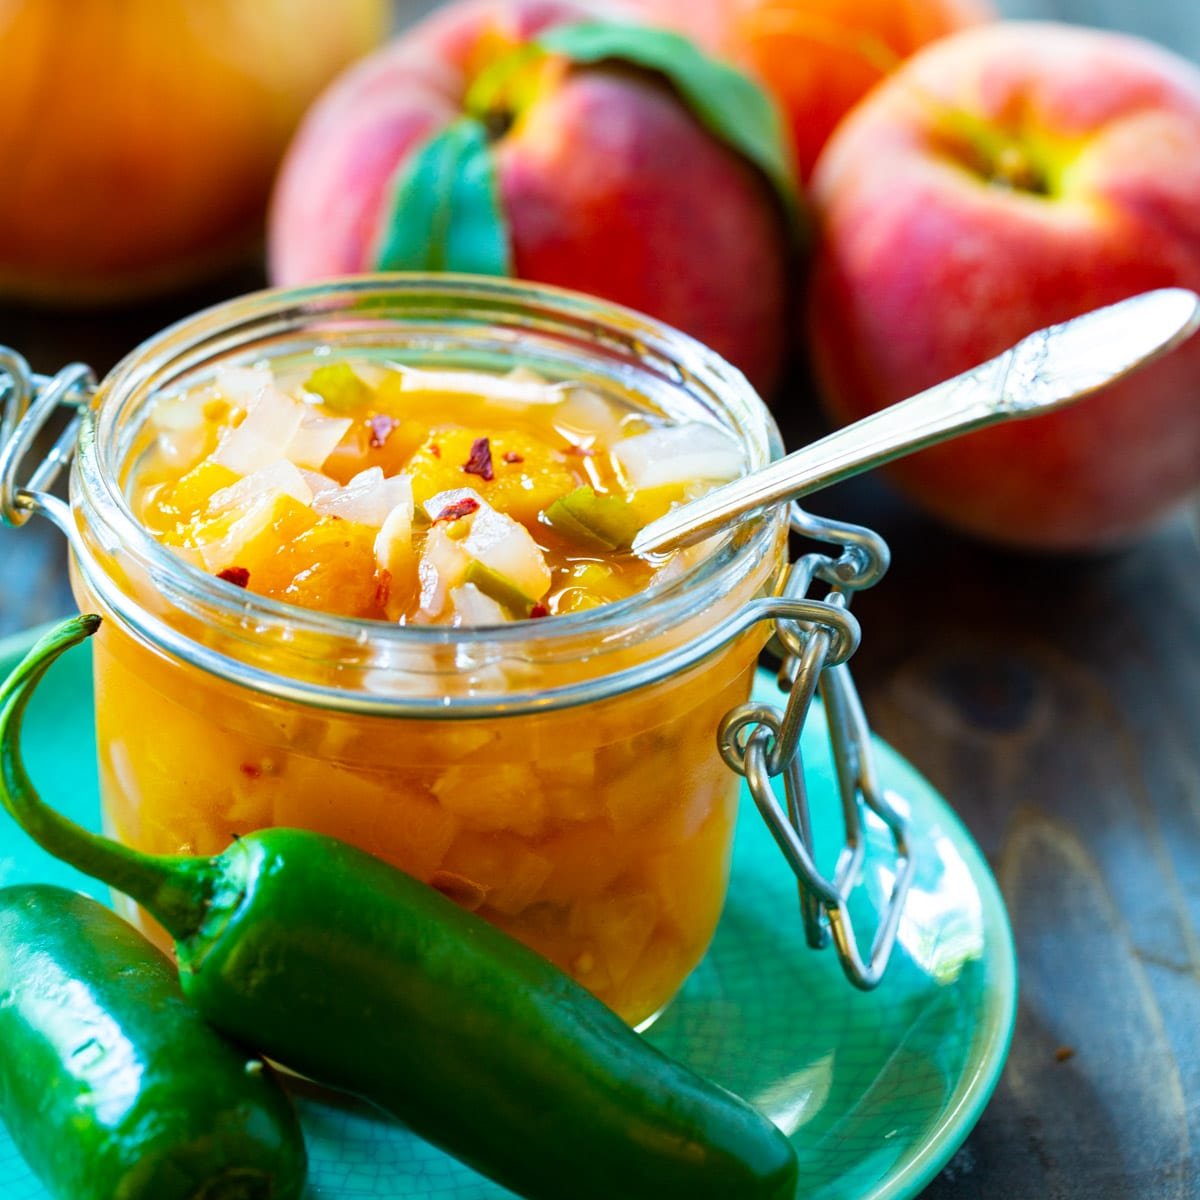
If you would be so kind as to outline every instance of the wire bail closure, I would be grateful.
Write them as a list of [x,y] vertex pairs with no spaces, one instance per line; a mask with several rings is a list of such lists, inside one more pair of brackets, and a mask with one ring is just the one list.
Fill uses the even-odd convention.
[[[729,768],[745,777],[755,803],[797,880],[800,906],[808,946],[818,950],[833,943],[847,979],[858,988],[869,991],[878,985],[889,961],[914,868],[905,821],[889,792],[880,787],[867,721],[847,664],[859,641],[859,626],[848,610],[854,592],[875,585],[886,571],[891,558],[886,542],[870,529],[817,517],[791,503],[790,529],[806,538],[843,546],[839,558],[817,553],[804,554],[791,565],[781,593],[789,611],[775,614],[775,635],[785,651],[778,684],[789,695],[785,709],[750,702],[730,711],[719,726],[718,745]],[[803,767],[801,734],[818,692],[824,704],[846,835],[831,880],[818,869]],[[880,819],[890,833],[896,860],[894,881],[864,958],[849,912],[849,897],[861,881],[865,852],[865,809]],[[809,598],[809,591],[818,579],[830,586],[824,600]],[[777,797],[771,780],[783,775],[786,811]]]
[[[73,457],[81,418],[78,410],[87,406],[98,385],[93,369],[81,363],[70,364],[52,377],[33,373],[24,357],[9,348],[0,345],[0,522],[13,527],[23,526],[33,513],[47,510],[57,502],[45,493]],[[43,459],[38,464],[24,485],[18,481],[21,468],[40,434],[60,407],[76,410]]]

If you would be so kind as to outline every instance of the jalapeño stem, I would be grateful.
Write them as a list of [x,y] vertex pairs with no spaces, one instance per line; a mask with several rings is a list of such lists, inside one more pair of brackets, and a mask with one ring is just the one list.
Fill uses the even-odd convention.
[[37,683],[63,653],[92,635],[102,622],[98,615],[84,615],[67,620],[41,638],[0,687],[0,801],[20,827],[48,853],[131,897],[157,918],[178,941],[199,930],[220,871],[213,859],[146,855],[88,831],[48,806],[36,792],[25,770],[20,751],[20,732],[26,707]]

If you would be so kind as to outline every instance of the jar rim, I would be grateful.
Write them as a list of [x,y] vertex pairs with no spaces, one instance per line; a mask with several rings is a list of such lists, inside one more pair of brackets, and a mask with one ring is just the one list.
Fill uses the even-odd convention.
[[[716,540],[713,550],[661,587],[589,610],[503,626],[402,625],[330,614],[229,587],[171,551],[138,521],[121,482],[129,439],[121,423],[130,410],[176,381],[247,349],[279,345],[287,333],[317,327],[326,341],[340,322],[378,334],[399,326],[396,308],[435,322],[438,311],[465,336],[472,321],[500,314],[524,317],[583,339],[577,352],[585,358],[600,345],[646,372],[652,362],[661,387],[689,393],[692,402],[720,404],[719,420],[738,437],[752,470],[783,454],[783,443],[773,417],[744,376],[705,345],[661,322],[605,300],[546,285],[467,275],[398,273],[344,277],[294,288],[262,290],[218,303],[172,324],[135,347],[105,376],[83,421],[73,484],[87,509],[85,525],[101,525],[100,543],[132,559],[174,609],[208,617],[262,639],[277,634],[298,645],[310,637],[398,652],[431,647],[455,647],[468,653],[483,646],[512,650],[536,642],[546,652],[563,654],[583,640],[599,646],[637,626],[671,624],[711,593],[720,594],[748,564],[774,552],[786,523],[786,506],[745,518]],[[125,595],[77,547],[76,562],[90,585],[133,631],[208,671],[257,689],[331,707],[449,715],[443,699],[374,695],[364,697],[278,677],[260,668],[243,670],[229,656],[176,631]],[[546,700],[507,694],[490,696],[482,706],[455,696],[454,707],[465,716],[502,701],[505,710],[547,707]],[[649,673],[659,678],[685,664],[681,646]],[[598,698],[594,686],[549,702],[555,707]],[[520,334],[508,329],[504,337],[522,354]]]

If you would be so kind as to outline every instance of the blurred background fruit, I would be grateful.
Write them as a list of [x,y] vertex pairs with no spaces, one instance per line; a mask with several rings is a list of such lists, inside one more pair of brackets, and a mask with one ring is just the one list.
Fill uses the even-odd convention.
[[11,0],[0,5],[0,158],[5,163],[0,196],[0,295],[67,303],[90,302],[147,294],[210,274],[247,252],[261,235],[266,198],[282,150],[306,106],[336,72],[376,43],[387,29],[392,7],[382,0]]
[[[818,163],[812,195],[821,237],[810,293],[811,352],[833,418],[846,423],[985,361],[1034,330],[1154,287],[1180,285],[1200,291],[1200,71],[1169,51],[1129,36],[1049,23],[999,23],[956,34],[921,52],[861,104],[841,127]],[[892,465],[892,476],[922,505],[952,525],[998,541],[1046,549],[1088,549],[1128,538],[1200,486],[1200,337],[1153,366],[1063,412],[976,433]]]
[[[347,73],[313,106],[289,151],[273,198],[269,242],[270,278],[281,286],[369,269],[454,269],[515,276],[583,291],[647,312],[701,339],[742,369],[764,391],[779,377],[787,340],[789,290],[795,281],[783,193],[793,191],[783,129],[761,89],[706,60],[680,39],[642,38],[633,52],[598,53],[595,62],[541,48],[541,41],[577,25],[590,11],[567,3],[519,0],[512,3],[452,3]],[[696,86],[688,99],[640,55],[669,57]]]
[[776,98],[786,114],[801,177],[808,180],[820,151],[838,123],[863,96],[917,50],[943,36],[993,17],[989,0],[628,0],[645,18],[686,32],[704,46],[751,70]]

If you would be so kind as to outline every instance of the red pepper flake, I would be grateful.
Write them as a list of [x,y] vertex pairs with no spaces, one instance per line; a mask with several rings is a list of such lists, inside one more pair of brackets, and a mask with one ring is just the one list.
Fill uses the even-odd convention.
[[243,567],[233,566],[217,573],[217,578],[241,588],[247,588],[250,577],[250,571]]
[[530,618],[543,618],[548,616],[550,611],[546,605],[540,602],[533,605],[530,611]]
[[468,496],[455,502],[448,504],[437,514],[435,521],[453,521],[476,512],[480,506],[480,502],[472,497]]
[[258,779],[263,775],[263,771],[261,767],[253,763],[245,762],[240,765],[240,770],[243,775],[250,779]]
[[567,449],[566,453],[580,457],[593,457],[596,453],[594,449],[577,444],[572,444]]
[[430,445],[429,450],[433,457],[440,459],[442,455],[440,445],[434,443]]
[[502,455],[504,463],[512,464],[516,464],[524,462],[524,456],[514,451],[507,451]]
[[394,418],[385,414],[377,414],[370,417],[366,422],[370,430],[369,444],[371,448],[378,449],[383,447],[394,430],[402,423]]
[[390,596],[390,590],[392,579],[392,573],[382,568],[376,575],[376,584],[374,600],[376,608],[385,610]]
[[487,481],[493,481],[494,473],[490,442],[487,437],[477,439],[473,442],[467,462],[461,467],[464,472],[476,475]]
[[1063,1045],[1057,1048],[1055,1052],[1055,1058],[1057,1062],[1062,1063],[1066,1062],[1075,1056],[1075,1051],[1073,1047]]

